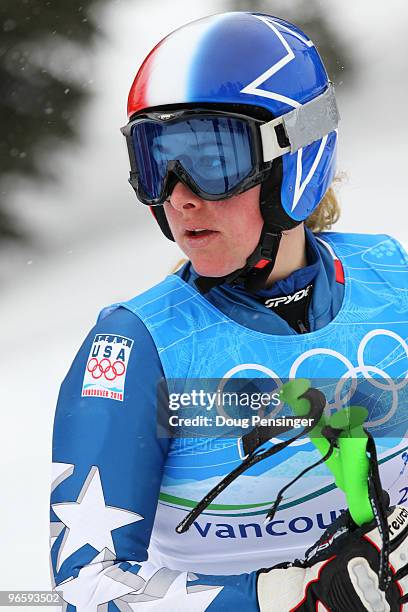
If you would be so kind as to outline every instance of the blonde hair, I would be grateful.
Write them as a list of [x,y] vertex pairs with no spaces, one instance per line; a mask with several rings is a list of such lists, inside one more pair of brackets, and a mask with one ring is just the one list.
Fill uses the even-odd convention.
[[182,267],[188,260],[187,258],[180,258],[177,263],[172,266],[170,273],[174,273]]
[[305,225],[314,233],[330,230],[333,224],[339,220],[341,212],[339,201],[338,201],[335,189],[335,184],[343,180],[343,175],[337,175],[334,179],[332,184],[315,210],[305,221]]

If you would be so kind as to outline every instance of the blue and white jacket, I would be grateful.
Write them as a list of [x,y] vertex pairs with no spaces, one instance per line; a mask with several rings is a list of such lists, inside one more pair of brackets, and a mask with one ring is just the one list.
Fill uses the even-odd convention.
[[63,594],[67,610],[185,611],[259,610],[256,594],[256,569],[301,556],[346,505],[325,466],[312,471],[291,489],[272,523],[262,523],[280,487],[317,459],[317,452],[308,440],[302,440],[243,474],[207,508],[186,534],[176,534],[175,527],[204,495],[242,460],[237,438],[162,438],[157,435],[156,407],[157,383],[162,380],[186,379],[271,378],[281,380],[296,377],[325,380],[330,411],[363,397],[369,410],[369,424],[377,441],[384,488],[389,490],[393,504],[407,501],[405,420],[402,406],[407,406],[408,374],[408,257],[397,241],[386,235],[345,234],[330,232],[315,235],[307,229],[308,265],[263,293],[263,297],[287,294],[313,283],[313,294],[308,313],[310,332],[299,334],[256,296],[249,296],[239,287],[218,286],[204,297],[194,288],[195,273],[189,264],[148,291],[120,305],[104,310],[80,349],[62,385],[55,417],[53,441],[54,476],[51,499],[51,557],[53,584]]

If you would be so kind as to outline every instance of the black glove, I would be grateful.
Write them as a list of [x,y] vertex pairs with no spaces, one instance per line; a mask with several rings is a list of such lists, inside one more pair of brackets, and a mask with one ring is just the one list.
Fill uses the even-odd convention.
[[258,574],[258,598],[261,612],[322,612],[326,609],[335,612],[400,612],[408,607],[403,605],[408,599],[408,510],[398,505],[388,514],[389,540],[389,566],[391,579],[385,591],[380,590],[379,585],[380,552],[382,545],[382,538],[375,523],[370,523],[359,528],[355,528],[348,512],[344,512],[329,528],[316,544],[307,551],[305,560],[282,564],[270,569],[260,570]]

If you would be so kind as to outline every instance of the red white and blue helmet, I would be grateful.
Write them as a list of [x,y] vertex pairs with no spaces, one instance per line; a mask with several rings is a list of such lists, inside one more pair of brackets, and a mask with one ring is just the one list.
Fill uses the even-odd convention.
[[[271,233],[294,227],[307,218],[319,204],[334,178],[335,171],[338,115],[333,88],[317,49],[307,35],[293,24],[273,16],[247,12],[228,12],[203,18],[180,27],[161,40],[145,59],[134,80],[128,97],[128,117],[130,121],[151,110],[198,109],[217,109],[239,113],[271,123],[275,119],[282,118],[283,133],[276,129],[277,139],[283,135],[282,153],[269,156],[269,173],[259,172],[258,183],[262,183],[261,209],[265,222]],[[156,217],[169,238],[169,228],[163,226],[163,214],[158,219],[155,206]]]

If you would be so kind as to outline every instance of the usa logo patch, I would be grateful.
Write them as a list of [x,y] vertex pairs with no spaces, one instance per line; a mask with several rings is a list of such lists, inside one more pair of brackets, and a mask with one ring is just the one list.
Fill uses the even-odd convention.
[[122,336],[109,334],[97,334],[94,339],[89,355],[85,371],[81,396],[105,397],[113,400],[123,401],[126,375],[129,358],[133,344],[133,340]]

